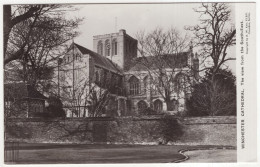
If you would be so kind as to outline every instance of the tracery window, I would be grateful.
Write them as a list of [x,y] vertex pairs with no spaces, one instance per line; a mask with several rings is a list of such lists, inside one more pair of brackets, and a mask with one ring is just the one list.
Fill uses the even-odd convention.
[[142,113],[147,107],[147,105],[145,101],[142,100],[138,102],[137,105],[139,113]]
[[175,77],[175,86],[177,91],[185,91],[188,83],[187,84],[188,79],[184,74],[180,73],[178,73]]
[[172,99],[170,103],[170,109],[168,110],[173,111],[177,111],[178,109],[178,101],[174,99]]
[[140,84],[139,79],[138,79],[134,76],[132,76],[129,80],[130,91],[130,95],[137,95],[140,93],[139,89],[140,91]]
[[163,107],[163,104],[161,100],[158,99],[154,101],[154,110],[158,112],[161,112]]

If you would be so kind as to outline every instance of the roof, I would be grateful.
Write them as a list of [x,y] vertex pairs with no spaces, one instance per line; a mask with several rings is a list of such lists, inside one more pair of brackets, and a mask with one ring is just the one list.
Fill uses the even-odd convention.
[[4,97],[7,98],[23,99],[24,98],[42,99],[43,100],[48,99],[33,87],[30,85],[23,83],[7,83],[9,84],[4,84]]
[[117,65],[107,58],[98,54],[99,53],[96,53],[82,46],[75,43],[74,44],[79,50],[82,54],[88,54],[93,58],[96,65],[106,68],[106,69],[111,71],[114,72],[118,73],[122,73],[122,71]]
[[177,68],[182,68],[188,66],[188,56],[190,52],[180,52],[182,53],[174,54],[168,54],[157,56],[138,57],[132,62],[130,66],[129,71],[142,71],[161,68],[172,68],[170,69]]

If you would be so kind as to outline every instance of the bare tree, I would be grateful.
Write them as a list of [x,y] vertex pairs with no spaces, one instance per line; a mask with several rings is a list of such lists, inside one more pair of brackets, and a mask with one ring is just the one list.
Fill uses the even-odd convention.
[[[58,58],[66,53],[68,47],[66,43],[77,35],[76,27],[77,28],[82,19],[75,19],[69,20],[62,16],[66,10],[77,10],[69,6],[57,5],[40,5],[36,8],[40,10],[39,13],[35,13],[30,17],[20,21],[12,27],[12,31],[10,31],[8,38],[8,47],[6,52],[6,56],[13,57],[18,51],[22,49],[23,53],[19,54],[15,61],[11,61],[7,66],[16,66],[15,70],[13,68],[10,70],[16,71],[17,75],[13,77],[18,77],[24,82],[28,83],[42,92],[46,92],[53,84],[52,80],[54,68],[57,66],[57,58]],[[19,6],[12,6],[14,15],[17,15],[27,11],[35,6],[17,5]]]
[[202,70],[213,68],[213,78],[215,73],[217,73],[220,68],[229,60],[235,60],[235,58],[231,57],[227,53],[228,48],[235,45],[236,38],[235,40],[236,31],[235,27],[232,23],[231,18],[231,9],[227,3],[202,3],[201,7],[195,9],[195,13],[196,12],[200,14],[200,24],[195,26],[186,27],[186,29],[194,32],[195,37],[194,39],[195,43],[199,48],[200,52],[199,56],[200,56],[202,65],[207,65],[206,61],[209,60],[212,62],[209,67],[202,68]]
[[25,55],[32,49],[36,49],[35,48],[37,44],[39,48],[39,41],[41,44],[45,43],[45,47],[56,47],[62,44],[73,37],[78,34],[72,30],[77,27],[81,19],[71,20],[65,19],[64,12],[70,10],[75,10],[71,6],[65,5],[5,5],[4,8],[4,65],[14,60],[21,59]]
[[[161,95],[166,103],[167,107],[167,110],[172,110],[171,100],[173,93],[177,92],[177,98],[183,98],[179,96],[180,91],[187,92],[189,86],[190,76],[193,75],[184,68],[190,66],[186,63],[188,62],[187,52],[183,52],[188,50],[189,47],[188,36],[186,35],[183,37],[180,32],[173,28],[166,31],[165,32],[162,28],[158,28],[148,33],[142,31],[137,34],[137,38],[139,42],[139,46],[138,50],[141,58],[137,59],[137,63],[141,64],[149,74],[150,82],[152,86],[152,91]],[[177,78],[177,73],[181,74]]]
[[[187,27],[187,29],[193,31],[195,36],[194,40],[199,48],[200,52],[200,57],[201,63],[205,66],[201,70],[211,69],[212,73],[210,81],[211,83],[209,88],[209,92],[217,94],[209,96],[210,100],[209,107],[211,107],[211,112],[215,113],[217,109],[214,104],[217,102],[215,97],[219,95],[219,91],[215,77],[217,74],[223,67],[227,61],[235,60],[235,58],[227,54],[228,48],[234,45],[236,40],[235,37],[236,33],[236,29],[235,29],[231,19],[231,10],[230,6],[226,3],[202,3],[202,5],[194,11],[200,14],[200,24],[195,26]],[[203,103],[200,104],[203,105]]]
[[108,104],[108,103],[110,99],[111,94],[108,89],[106,89],[98,88],[94,86],[94,87],[90,90],[87,102],[88,105],[89,117],[100,117],[104,112],[105,114]]
[[[8,44],[8,40],[13,27],[17,24],[21,23],[21,22],[26,20],[34,16],[39,11],[41,7],[38,5],[32,6],[30,7],[28,6],[24,8],[23,12],[19,12],[19,14],[15,14],[15,11],[12,11],[12,9],[11,5],[4,5],[3,9],[4,15],[4,58],[5,64],[17,58],[23,52],[23,48],[20,48],[20,50],[17,50],[17,52],[11,55],[7,55],[6,53]],[[18,8],[19,10],[19,7]]]
[[[79,79],[75,85],[74,83],[74,89],[70,86],[64,86],[64,88],[61,94],[61,98],[66,104],[67,108],[71,110],[74,115],[75,113],[76,117],[86,117],[88,112],[88,117],[99,117],[108,112],[109,108],[109,102],[116,96],[122,92],[116,92],[113,90],[117,90],[117,83],[115,82],[116,78],[112,76],[111,76],[98,81],[93,81],[92,79],[79,77],[80,81]],[[70,85],[68,82],[63,85]]]

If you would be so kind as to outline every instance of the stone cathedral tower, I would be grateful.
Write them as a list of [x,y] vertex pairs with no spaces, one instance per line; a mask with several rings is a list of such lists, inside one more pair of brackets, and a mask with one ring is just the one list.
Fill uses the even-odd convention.
[[132,59],[136,57],[137,57],[137,47],[138,41],[127,34],[125,30],[121,29],[118,33],[114,33],[102,35],[98,35],[93,37],[93,51],[96,52],[101,55],[106,57],[112,61],[120,67],[124,71],[128,70],[130,64]]

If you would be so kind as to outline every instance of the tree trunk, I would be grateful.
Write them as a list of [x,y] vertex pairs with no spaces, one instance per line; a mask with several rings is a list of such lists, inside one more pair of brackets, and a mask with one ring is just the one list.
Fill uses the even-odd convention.
[[167,94],[167,95],[165,99],[166,107],[167,107],[167,111],[172,111],[172,107],[171,102],[170,94]]
[[215,104],[215,92],[216,94],[215,86],[214,81],[215,83],[215,76],[216,72],[214,71],[216,71],[214,67],[211,78],[211,86],[210,90],[211,88],[210,95],[210,111],[209,115],[214,116],[215,114],[216,107]]

